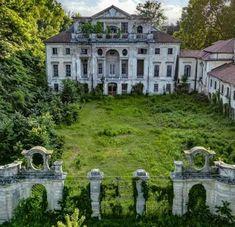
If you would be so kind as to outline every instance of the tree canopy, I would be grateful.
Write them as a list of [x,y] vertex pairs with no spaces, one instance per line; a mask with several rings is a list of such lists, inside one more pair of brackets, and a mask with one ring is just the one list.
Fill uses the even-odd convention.
[[188,6],[183,9],[179,32],[176,32],[174,35],[182,41],[182,47],[185,48],[196,49],[200,49],[206,47],[210,45],[214,42],[218,40],[231,38],[235,36],[235,0],[228,1],[220,0],[190,0]]
[[136,8],[138,15],[145,16],[143,17],[148,17],[152,25],[153,26],[157,28],[161,28],[166,19],[166,18],[164,15],[163,10],[161,7],[161,3],[155,0],[147,0],[147,1],[143,3],[139,3]]

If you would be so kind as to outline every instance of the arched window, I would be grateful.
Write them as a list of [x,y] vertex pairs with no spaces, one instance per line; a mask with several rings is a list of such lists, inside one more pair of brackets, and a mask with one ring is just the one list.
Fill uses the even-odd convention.
[[143,33],[143,27],[142,26],[138,26],[137,29],[137,33]]
[[191,65],[185,65],[184,68],[184,75],[188,77],[192,76],[191,75]]

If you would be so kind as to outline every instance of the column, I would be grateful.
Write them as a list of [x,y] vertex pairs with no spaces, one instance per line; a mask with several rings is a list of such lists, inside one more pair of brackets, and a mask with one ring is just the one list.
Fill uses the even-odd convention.
[[137,192],[136,205],[136,211],[137,217],[139,216],[143,216],[143,215],[145,211],[145,204],[146,202],[144,197],[144,193],[142,185],[142,183],[147,181],[149,179],[149,175],[146,171],[142,169],[137,169],[133,174],[133,176],[136,180],[136,188]]
[[92,169],[88,174],[88,178],[90,181],[90,195],[91,201],[92,213],[91,217],[95,217],[101,219],[100,206],[100,196],[101,184],[101,180],[102,180],[104,176],[102,172],[98,169]]

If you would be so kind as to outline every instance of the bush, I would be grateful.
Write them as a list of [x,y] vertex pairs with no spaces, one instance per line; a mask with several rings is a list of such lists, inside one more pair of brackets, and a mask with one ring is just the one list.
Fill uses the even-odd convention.
[[131,93],[131,94],[136,95],[143,95],[143,93],[144,85],[140,82],[141,83],[137,83],[137,84],[132,86]]

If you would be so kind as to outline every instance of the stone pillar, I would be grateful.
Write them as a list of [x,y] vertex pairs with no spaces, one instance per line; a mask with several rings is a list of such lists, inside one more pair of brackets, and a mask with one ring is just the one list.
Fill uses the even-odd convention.
[[90,196],[91,200],[92,214],[91,216],[93,217],[97,217],[97,218],[101,219],[100,206],[100,197],[101,181],[103,178],[104,177],[103,172],[102,172],[98,169],[92,169],[88,174],[88,178],[90,181]]
[[184,182],[180,179],[182,179],[183,163],[182,161],[174,161],[175,167],[175,169],[171,176],[173,183],[174,195],[172,211],[173,215],[177,215],[182,216],[185,212],[186,214],[187,208],[186,201],[188,197],[187,192],[185,196],[184,189]]
[[136,188],[137,192],[136,205],[136,212],[137,216],[142,216],[144,214],[145,208],[145,201],[146,203],[144,196],[143,188],[142,187],[142,183],[147,181],[149,179],[149,175],[146,171],[142,169],[137,169],[133,174],[133,176],[136,180]]

